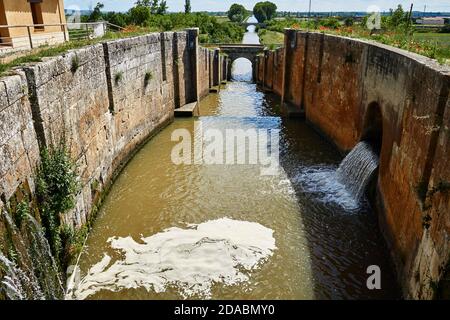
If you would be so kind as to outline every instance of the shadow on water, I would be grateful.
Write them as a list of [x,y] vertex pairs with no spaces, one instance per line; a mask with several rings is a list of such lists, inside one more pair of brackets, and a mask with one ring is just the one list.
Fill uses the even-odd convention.
[[[282,118],[281,165],[292,183],[301,211],[310,253],[316,298],[321,299],[399,299],[401,295],[388,251],[379,229],[377,219],[367,200],[363,199],[361,203],[350,203],[355,200],[350,198],[336,180],[335,173],[342,158],[336,149],[308,126],[304,120]],[[367,266],[376,265],[381,268],[381,290],[369,290],[366,285],[368,276]]]
[[[401,295],[387,247],[379,229],[377,218],[365,196],[360,202],[340,183],[336,172],[343,158],[337,149],[303,120],[281,117],[279,98],[271,94],[264,93],[257,89],[255,84],[247,82],[233,82],[216,97],[210,110],[203,109],[204,115],[233,115],[254,116],[262,118],[279,118],[280,138],[280,163],[294,190],[302,221],[307,243],[313,277],[314,295],[316,299],[400,299]],[[381,290],[368,290],[366,283],[368,277],[367,268],[373,265],[379,266],[381,271]],[[239,103],[235,102],[239,93]],[[248,110],[244,106],[251,106]]]
[[[305,230],[305,234],[309,248],[315,295],[316,299],[401,299],[401,293],[387,247],[379,229],[377,217],[366,197],[359,202],[339,183],[336,172],[343,158],[337,149],[303,120],[281,117],[280,152],[280,164],[287,175],[295,192]],[[261,100],[256,107],[258,116],[279,117],[281,113],[279,98],[271,94],[264,93],[255,88],[255,95]],[[367,268],[372,265],[380,266],[381,273],[381,290],[369,290],[366,285],[368,276]]]

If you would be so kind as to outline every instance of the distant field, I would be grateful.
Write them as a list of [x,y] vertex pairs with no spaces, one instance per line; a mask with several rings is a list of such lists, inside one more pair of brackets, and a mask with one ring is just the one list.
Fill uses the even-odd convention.
[[438,47],[437,52],[438,56],[444,59],[444,63],[450,64],[450,34],[448,33],[417,33],[413,35],[415,39],[425,41],[429,41],[436,44]]
[[228,17],[226,16],[216,16],[217,21],[221,23],[225,22],[229,22],[230,21]]
[[414,33],[414,38],[418,40],[423,40],[430,41],[439,45],[448,48],[446,49],[450,49],[450,33]]

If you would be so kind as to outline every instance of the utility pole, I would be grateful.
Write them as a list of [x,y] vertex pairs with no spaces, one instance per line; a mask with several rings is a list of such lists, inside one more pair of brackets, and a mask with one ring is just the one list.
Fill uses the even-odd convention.
[[409,13],[409,23],[411,23],[412,19],[413,4],[412,2],[411,5]]
[[309,31],[310,24],[311,10],[311,0],[309,0],[309,4],[308,17],[307,30]]
[[408,18],[408,27],[406,32],[407,32],[411,31],[409,30],[411,26],[412,22],[412,15],[413,7],[413,3],[411,3],[411,5]]

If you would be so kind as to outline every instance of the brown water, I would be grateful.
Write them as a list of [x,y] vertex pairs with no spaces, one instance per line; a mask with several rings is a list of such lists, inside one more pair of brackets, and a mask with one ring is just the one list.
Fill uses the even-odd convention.
[[[233,70],[236,81],[230,83],[217,94],[211,94],[201,102],[199,119],[178,119],[155,137],[132,159],[117,180],[100,211],[80,261],[83,280],[74,298],[103,299],[169,299],[192,298],[233,299],[350,299],[395,298],[399,296],[385,246],[380,236],[375,217],[366,201],[359,202],[336,180],[335,173],[342,158],[334,149],[301,120],[279,118],[277,102],[257,89],[255,84],[245,81],[251,74],[250,62],[237,60]],[[198,126],[193,126],[196,120],[201,120],[203,130],[210,128],[222,130],[235,128],[280,129],[280,174],[275,176],[261,176],[261,165],[175,165],[171,160],[172,149],[176,143],[170,140],[175,129],[185,129],[197,139],[201,135]],[[382,290],[371,291],[366,288],[367,267],[374,264],[380,266],[382,273]],[[257,36],[250,32],[247,39]]]

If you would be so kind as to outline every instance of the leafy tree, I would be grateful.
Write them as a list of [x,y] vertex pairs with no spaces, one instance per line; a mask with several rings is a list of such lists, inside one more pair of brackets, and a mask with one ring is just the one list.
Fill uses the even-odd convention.
[[98,2],[94,9],[90,15],[88,19],[89,22],[94,22],[102,20],[102,14],[101,9],[103,9],[105,4]]
[[137,6],[145,6],[150,7],[151,5],[150,0],[137,0],[135,4]]
[[242,22],[245,17],[247,11],[246,11],[245,7],[239,4],[232,4],[228,12],[227,11],[227,15],[230,21],[237,22]]
[[122,27],[125,27],[128,23],[129,18],[128,14],[119,12],[118,13],[114,12],[109,12],[104,14],[103,15],[103,19],[111,23],[112,24]]
[[144,26],[150,18],[151,14],[150,8],[148,6],[140,5],[136,5],[136,6],[130,9],[128,13],[130,23],[136,25]]
[[268,21],[267,16],[265,11],[261,6],[255,5],[254,10],[253,8],[253,13],[255,17],[258,21],[259,22],[265,22],[267,19]]
[[151,14],[157,14],[159,7],[159,1],[157,0],[152,0],[152,2],[150,5],[149,3],[150,9]]
[[143,6],[149,8],[150,12],[152,15],[157,14],[164,14],[167,10],[167,6],[166,1],[162,0],[160,3],[159,0],[137,0],[135,4],[137,5],[135,6]]
[[157,9],[157,14],[160,14],[161,15],[166,13],[168,8],[166,1],[167,0],[162,0],[159,5]]
[[261,23],[270,20],[276,16],[276,14],[277,6],[273,3],[269,1],[264,1],[266,2],[259,2],[255,4],[253,11],[253,13],[258,21],[259,22]]
[[389,26],[395,28],[400,26],[406,23],[408,19],[408,13],[405,13],[402,6],[398,5],[397,9],[395,11],[391,9],[391,14],[387,22]]
[[185,0],[185,12],[186,14],[191,13],[191,5],[190,0]]

